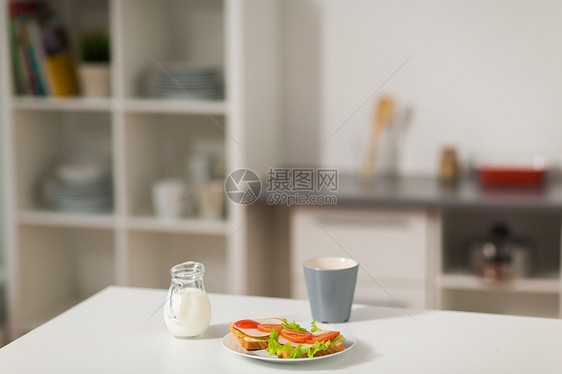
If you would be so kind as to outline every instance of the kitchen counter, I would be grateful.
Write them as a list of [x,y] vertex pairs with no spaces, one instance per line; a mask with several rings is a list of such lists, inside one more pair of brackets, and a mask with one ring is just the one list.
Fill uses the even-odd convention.
[[306,363],[278,363],[260,362],[235,355],[222,347],[222,339],[228,332],[229,322],[243,318],[281,316],[300,321],[310,321],[308,301],[300,300],[209,294],[213,310],[211,327],[202,339],[182,340],[172,337],[165,327],[160,308],[166,297],[165,290],[157,290],[110,287],[10,344],[0,350],[0,367],[3,373],[174,373],[255,373],[289,371],[299,372],[414,373],[551,373],[559,371],[562,354],[562,320],[454,312],[408,310],[409,315],[400,309],[354,305],[350,322],[333,326],[351,333],[357,340],[356,346],[340,355]]
[[[553,178],[540,189],[507,189],[503,188],[487,189],[481,188],[477,181],[468,178],[463,180],[455,187],[442,186],[436,178],[428,177],[408,177],[380,178],[367,183],[356,175],[340,174],[338,190],[333,193],[337,198],[337,205],[385,207],[383,206],[402,207],[439,208],[497,208],[550,211],[562,212],[562,181],[558,178]],[[266,201],[268,194],[262,194],[261,198]]]

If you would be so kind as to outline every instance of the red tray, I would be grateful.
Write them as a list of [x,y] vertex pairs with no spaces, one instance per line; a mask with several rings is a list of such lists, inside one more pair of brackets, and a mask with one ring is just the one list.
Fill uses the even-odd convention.
[[487,167],[482,166],[477,169],[481,183],[487,186],[522,187],[539,187],[542,185],[546,171],[542,169],[537,170],[529,168],[509,168]]

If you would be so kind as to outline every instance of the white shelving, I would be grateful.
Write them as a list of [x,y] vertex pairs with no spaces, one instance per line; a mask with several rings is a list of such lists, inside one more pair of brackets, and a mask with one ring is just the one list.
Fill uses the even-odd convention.
[[84,299],[101,289],[115,283],[117,269],[115,263],[115,235],[113,229],[55,227],[22,224],[18,225],[19,263],[18,275],[11,281],[20,287],[18,294],[21,304],[17,321],[18,327],[25,330],[38,325],[57,314],[52,314],[66,309],[76,301]]
[[18,221],[20,224],[41,226],[64,227],[91,228],[113,228],[116,224],[116,220],[114,216],[110,214],[70,214],[44,210],[46,211],[21,210],[18,214]]
[[442,294],[443,300],[442,309],[451,310],[488,313],[530,316],[553,318],[560,318],[559,309],[559,305],[560,299],[559,294],[528,292],[514,292],[473,290],[443,289]]
[[223,101],[213,101],[209,100],[201,101],[187,101],[179,99],[166,101],[155,99],[126,99],[121,102],[117,102],[113,100],[104,98],[47,98],[25,97],[17,97],[13,99],[13,108],[22,110],[63,111],[103,111],[108,112],[115,108],[124,110],[129,112],[148,113],[208,114],[221,115],[227,114],[228,110],[228,104]]
[[18,97],[13,98],[12,105],[14,109],[23,110],[61,111],[96,111],[109,112],[112,108],[113,103],[110,99],[102,98],[47,98],[25,97]]
[[127,227],[132,230],[140,231],[153,232],[186,233],[216,235],[224,235],[228,234],[228,225],[227,221],[194,219],[184,219],[176,221],[169,221],[156,219],[153,217],[132,217],[127,220]]
[[[3,198],[6,215],[6,225],[9,331],[12,338],[25,332],[110,284],[167,288],[172,264],[188,260],[206,261],[208,291],[246,293],[250,291],[248,270],[257,257],[251,253],[262,248],[258,241],[249,239],[249,226],[244,225],[248,213],[245,207],[228,204],[224,220],[217,221],[202,220],[193,215],[171,223],[159,220],[152,215],[150,190],[153,183],[162,178],[185,177],[187,159],[207,143],[219,149],[227,172],[242,167],[249,167],[263,174],[277,159],[277,146],[278,108],[279,41],[277,0],[83,0],[55,0],[50,2],[60,15],[74,42],[91,29],[107,30],[111,40],[111,98],[54,98],[16,97],[8,90],[1,90],[2,147],[6,185]],[[95,151],[112,162],[114,205],[112,210],[104,214],[71,214],[47,210],[39,194],[41,182],[59,160],[82,150]],[[146,97],[143,88],[146,72],[167,61],[217,66],[224,71],[226,94],[222,101],[159,100]],[[0,49],[1,87],[11,87],[11,58],[8,28],[9,19],[8,0],[0,0]]]
[[123,102],[123,109],[129,112],[146,113],[158,113],[181,114],[197,114],[204,115],[208,114],[217,115],[223,115],[228,114],[228,104],[223,101],[209,101],[187,102],[180,100],[174,100],[166,101],[150,99],[128,99]]
[[161,288],[169,288],[170,278],[169,271],[172,266],[187,259],[204,263],[206,276],[205,281],[206,288],[215,292],[224,293],[229,291],[230,277],[225,271],[228,259],[227,253],[229,249],[229,244],[223,236],[180,232],[176,233],[128,230],[127,237],[129,248],[127,255],[127,264],[126,283],[131,286]]
[[[440,224],[434,226],[433,236],[440,239],[432,262],[434,282],[431,286],[435,288],[435,307],[445,309],[562,318],[561,242],[562,222],[560,215],[556,213],[538,211],[534,212],[509,210],[456,210],[452,209],[440,213]],[[469,271],[469,250],[474,243],[482,243],[483,238],[490,238],[490,229],[499,223],[511,229],[513,238],[522,238],[533,255],[532,276],[507,280],[487,280]]]
[[439,286],[444,289],[495,291],[508,292],[556,294],[560,294],[560,279],[557,274],[553,274],[549,277],[529,278],[525,278],[501,281],[490,281],[473,275],[463,274],[442,274],[438,281]]

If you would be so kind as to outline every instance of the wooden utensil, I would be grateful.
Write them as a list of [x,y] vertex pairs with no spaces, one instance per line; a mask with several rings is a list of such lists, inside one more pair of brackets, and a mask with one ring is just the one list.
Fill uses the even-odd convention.
[[363,177],[369,177],[372,173],[374,167],[377,150],[381,135],[385,129],[391,122],[394,111],[395,103],[393,99],[389,97],[381,97],[378,104],[375,114],[369,146],[361,171]]

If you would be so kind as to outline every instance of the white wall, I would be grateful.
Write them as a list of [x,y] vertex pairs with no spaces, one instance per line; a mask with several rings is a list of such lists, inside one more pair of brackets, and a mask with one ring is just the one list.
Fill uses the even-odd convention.
[[562,1],[488,0],[440,1],[366,0],[288,0],[283,2],[285,98],[284,109],[284,135],[285,163],[299,165],[317,162],[324,166],[352,169],[358,165],[371,125],[376,95],[328,142],[316,153],[315,148],[326,139],[413,53],[412,58],[380,92],[393,94],[400,104],[412,106],[412,119],[401,140],[400,171],[407,173],[435,173],[440,145],[451,142],[457,145],[463,159],[474,153],[501,150],[517,150],[547,153],[562,162]]

